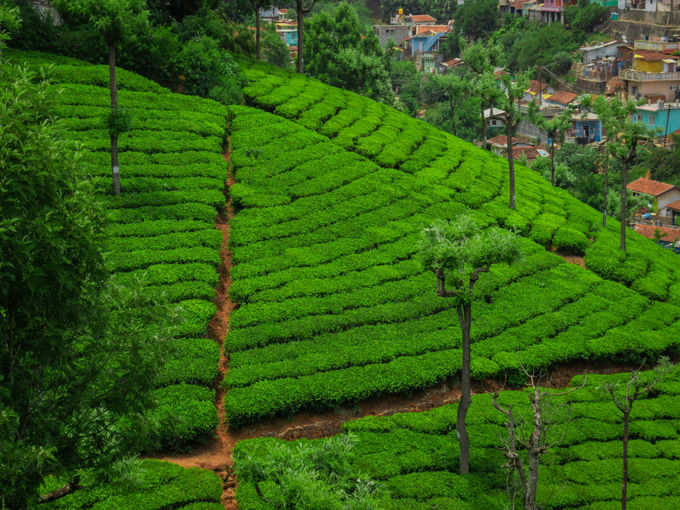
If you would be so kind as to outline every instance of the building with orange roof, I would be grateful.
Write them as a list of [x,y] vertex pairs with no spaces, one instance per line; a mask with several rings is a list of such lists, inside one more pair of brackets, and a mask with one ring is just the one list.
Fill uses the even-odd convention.
[[680,189],[674,185],[654,180],[650,178],[649,171],[646,176],[637,179],[628,184],[627,188],[632,191],[634,196],[646,196],[656,201],[657,217],[664,218],[666,222],[672,223],[680,211]]
[[625,85],[625,93],[630,98],[646,98],[649,102],[658,100],[660,98],[666,101],[672,101],[680,98],[680,69],[678,58],[660,51],[640,48],[642,42],[636,42],[633,52],[633,68],[621,70],[620,77]]

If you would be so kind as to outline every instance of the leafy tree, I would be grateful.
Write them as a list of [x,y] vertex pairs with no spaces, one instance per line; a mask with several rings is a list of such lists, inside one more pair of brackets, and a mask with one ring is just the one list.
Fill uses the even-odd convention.
[[377,510],[384,507],[386,500],[382,489],[368,477],[357,471],[355,463],[356,454],[354,450],[355,440],[352,435],[339,435],[317,442],[307,442],[294,445],[275,440],[267,443],[267,454],[254,457],[237,448],[234,453],[239,481],[253,484],[258,495],[269,507],[280,510]]
[[423,230],[420,246],[420,257],[425,268],[433,272],[436,276],[437,294],[442,297],[454,299],[457,311],[462,334],[461,399],[459,404],[456,429],[460,445],[460,474],[469,473],[469,438],[466,427],[466,416],[471,400],[471,332],[473,291],[481,273],[488,272],[492,263],[510,263],[518,257],[519,253],[517,239],[511,232],[496,228],[482,230],[472,217],[463,215],[450,222],[439,220]]
[[480,39],[492,33],[498,26],[498,0],[474,0],[476,1],[466,2],[457,8],[454,15],[456,25],[466,38],[473,39]]
[[179,54],[175,58],[174,65],[177,71],[184,77],[184,89],[185,93],[208,97],[227,104],[240,103],[242,78],[240,68],[231,55],[218,47],[216,40],[206,35],[203,35],[185,42]]
[[327,83],[354,91],[391,105],[393,99],[389,76],[385,66],[384,55],[377,38],[372,31],[362,34],[358,16],[350,4],[343,2],[337,6],[332,15],[324,12],[314,16],[309,22],[306,36],[305,57],[308,73]]
[[21,25],[20,9],[9,0],[0,0],[0,55],[2,54],[2,50],[5,46],[6,41],[10,38],[10,33],[18,29]]
[[481,130],[483,147],[486,147],[487,133],[487,120],[484,115],[484,110],[490,108],[494,108],[498,102],[501,92],[496,78],[493,73],[495,65],[499,63],[500,49],[497,47],[485,45],[481,43],[475,43],[466,48],[463,58],[472,75],[470,90],[474,96],[479,98],[480,106]]
[[619,163],[621,170],[621,186],[620,190],[621,210],[620,220],[621,224],[620,243],[620,249],[626,252],[626,231],[628,215],[627,200],[628,196],[627,183],[627,173],[640,154],[646,151],[645,142],[655,133],[642,123],[634,121],[632,117],[640,103],[632,100],[623,102],[616,98],[608,100],[600,96],[594,102],[588,95],[582,100],[585,108],[593,108],[600,118],[607,134],[606,149],[611,157]]
[[504,111],[502,115],[505,127],[507,144],[507,156],[509,168],[509,207],[514,210],[516,206],[515,195],[515,180],[513,147],[512,143],[517,127],[520,123],[524,115],[519,104],[520,100],[527,89],[529,84],[529,73],[520,73],[513,79],[508,73],[501,76],[503,92],[498,99],[498,107]]
[[111,142],[111,158],[113,181],[113,191],[116,195],[120,194],[120,178],[118,160],[118,135],[125,130],[127,122],[125,114],[119,109],[116,76],[116,50],[126,31],[134,30],[140,32],[147,26],[149,13],[147,9],[145,0],[59,0],[57,4],[66,11],[79,15],[88,17],[90,22],[102,36],[108,48],[108,57],[110,81],[111,113],[109,119],[109,130]]
[[579,39],[583,39],[588,35],[593,33],[598,25],[606,21],[609,13],[608,8],[595,3],[589,3],[588,5],[582,6],[571,6],[566,8],[565,13],[565,21],[576,34]]
[[636,371],[632,372],[625,384],[606,384],[602,388],[611,398],[616,407],[623,414],[623,432],[622,475],[621,498],[621,510],[627,509],[628,459],[629,433],[629,422],[634,403],[638,400],[647,396],[654,391],[655,387],[671,374],[674,369],[668,358],[662,358],[654,371],[643,373]]
[[555,165],[555,156],[558,143],[561,147],[564,142],[567,131],[571,128],[574,109],[571,105],[567,107],[558,115],[548,120],[540,111],[540,109],[533,102],[530,114],[535,125],[547,133],[550,143],[551,179],[552,186],[556,186]]
[[283,68],[289,68],[291,60],[290,53],[286,45],[275,31],[275,26],[272,24],[269,29],[265,31],[263,39],[264,55],[268,63]]
[[[84,175],[79,173],[78,154],[58,136],[53,119],[48,115],[52,93],[37,76],[23,68],[8,66],[0,68],[0,250],[0,508],[25,509],[37,502],[37,491],[44,473],[74,474],[76,468],[95,468],[102,474],[112,462],[138,451],[147,429],[142,415],[151,404],[151,388],[160,360],[161,346],[150,340],[148,333],[149,314],[160,312],[146,302],[135,287],[130,289],[104,285],[106,275],[99,249],[103,214]],[[70,488],[77,488],[77,478],[71,478]]]
[[427,95],[430,100],[442,103],[445,112],[444,121],[448,123],[446,130],[457,136],[458,127],[459,107],[468,97],[469,91],[469,83],[463,76],[453,73],[447,73],[442,75],[437,74],[430,77],[427,87]]

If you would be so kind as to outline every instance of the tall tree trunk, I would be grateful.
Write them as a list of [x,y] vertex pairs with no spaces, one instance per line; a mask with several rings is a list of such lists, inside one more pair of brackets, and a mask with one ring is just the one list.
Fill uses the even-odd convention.
[[469,473],[469,465],[470,449],[469,438],[466,427],[466,417],[471,401],[471,343],[470,339],[471,321],[471,304],[463,304],[458,307],[458,311],[459,319],[462,331],[462,353],[463,357],[461,371],[461,397],[458,408],[456,429],[460,447],[460,463],[459,470],[460,474],[465,474]]
[[621,218],[620,249],[625,252],[626,250],[626,234],[627,212],[627,180],[628,158],[623,163],[622,174],[621,197]]
[[[487,129],[486,120],[484,114],[484,105],[483,101],[481,102],[480,103],[481,114],[482,128],[482,148],[486,150],[487,134]],[[493,107],[490,108],[492,108],[491,113],[493,113]]]
[[626,510],[627,504],[627,494],[628,472],[628,452],[629,430],[629,426],[630,408],[626,411],[624,411],[624,423],[623,446],[623,470],[622,483],[621,506],[621,510]]
[[509,206],[511,209],[515,209],[515,183],[514,160],[512,148],[512,141],[514,130],[511,125],[512,121],[510,119],[506,125],[507,154],[507,156],[509,167]]
[[534,451],[529,451],[529,477],[527,483],[528,485],[525,493],[524,510],[537,510],[536,501],[539,478],[539,470],[540,460],[538,452]]
[[609,156],[608,152],[605,152],[605,167],[604,172],[603,209],[603,227],[606,227],[607,214],[608,198],[608,180],[609,160]]
[[260,13],[260,8],[256,4],[256,10],[255,8],[256,14],[256,59],[260,61],[261,55],[261,44]]
[[553,188],[555,185],[555,140],[553,137],[551,145],[551,181]]
[[303,46],[303,22],[304,14],[303,7],[304,9],[303,0],[297,0],[297,43],[298,49],[297,72],[302,74],[304,71]]
[[[111,111],[114,115],[117,111],[118,107],[116,73],[116,54],[115,43],[109,43],[109,64]],[[120,194],[120,178],[118,162],[118,135],[113,129],[110,134],[111,148],[111,157],[113,184],[113,192],[116,196]]]

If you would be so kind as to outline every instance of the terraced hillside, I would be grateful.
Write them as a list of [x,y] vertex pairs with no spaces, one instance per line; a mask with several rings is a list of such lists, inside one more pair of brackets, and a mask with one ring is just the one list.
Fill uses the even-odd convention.
[[[171,509],[186,510],[223,510],[220,500],[222,493],[222,482],[214,472],[197,469],[184,469],[176,465],[159,461],[145,460],[134,472],[135,480],[128,485],[122,484],[104,484],[85,488],[43,505],[51,510],[132,510]],[[51,479],[53,487],[44,486],[44,492],[60,488],[64,484]]]
[[[458,443],[455,436],[457,405],[449,405],[421,413],[407,413],[378,418],[371,417],[345,423],[343,435],[349,435],[353,444],[346,457],[357,477],[369,477],[378,482],[388,496],[382,508],[418,510],[502,510],[510,507],[506,491],[506,474],[501,468],[506,460],[500,447],[505,434],[504,416],[493,407],[490,395],[474,395],[468,418],[468,425],[472,447],[471,458],[472,473],[462,476],[458,475]],[[614,376],[589,375],[585,387],[565,396],[553,397],[555,424],[551,430],[550,441],[563,437],[559,447],[549,450],[540,471],[538,501],[542,508],[554,510],[615,510],[620,508],[622,437],[622,416],[601,387],[605,383],[625,382],[629,374],[618,374]],[[634,404],[630,427],[628,507],[632,510],[673,510],[680,507],[680,372],[676,369],[671,381],[660,385],[656,394]],[[284,442],[270,437],[239,442],[235,452],[236,468],[247,454],[264,463],[268,462],[272,446],[294,449],[301,443],[321,452],[327,439]],[[237,496],[240,510],[262,510],[272,508],[258,497],[253,483],[240,480]],[[528,412],[528,394],[517,391],[505,391],[500,394],[499,403],[505,407],[512,404],[517,416]],[[271,482],[260,484],[264,497],[274,501],[279,497],[278,486]],[[580,386],[583,382],[579,376],[571,385]]]
[[[451,218],[464,211],[474,214],[482,227],[498,224],[522,235],[523,260],[512,266],[498,265],[480,278],[473,314],[473,378],[517,376],[519,364],[543,368],[578,360],[634,361],[646,356],[677,349],[680,330],[680,269],[677,258],[632,232],[628,254],[619,253],[616,221],[601,231],[599,213],[546,182],[540,175],[521,166],[517,172],[517,211],[507,208],[507,161],[385,106],[307,78],[246,67],[249,84],[244,91],[255,108],[235,107],[232,142],[236,184],[231,195],[240,209],[232,223],[233,277],[232,298],[241,304],[233,314],[227,343],[230,353],[226,407],[231,427],[277,414],[349,404],[380,394],[403,392],[429,387],[457,374],[460,364],[460,328],[451,301],[436,296],[434,276],[423,271],[416,256],[420,231],[435,218]],[[554,247],[566,253],[584,253],[588,270],[569,264],[545,248]]]
[[115,197],[111,194],[110,142],[105,120],[110,110],[107,66],[95,66],[71,59],[36,53],[8,52],[10,57],[33,65],[52,64],[51,78],[55,94],[53,112],[65,137],[81,145],[83,151],[82,165],[90,176],[107,215],[104,255],[114,283],[140,288],[145,296],[164,307],[166,316],[158,316],[156,322],[147,326],[150,340],[167,329],[167,317],[178,315],[172,330],[173,340],[163,347],[165,362],[156,381],[159,406],[152,414],[157,426],[157,446],[176,447],[211,434],[217,424],[214,383],[219,355],[218,344],[208,337],[208,326],[215,313],[215,297],[222,233],[215,228],[216,214],[225,204],[226,165],[222,154],[225,135],[225,107],[215,102],[171,93],[157,84],[125,70],[118,70],[120,105],[131,114],[131,129],[119,138],[122,195]]

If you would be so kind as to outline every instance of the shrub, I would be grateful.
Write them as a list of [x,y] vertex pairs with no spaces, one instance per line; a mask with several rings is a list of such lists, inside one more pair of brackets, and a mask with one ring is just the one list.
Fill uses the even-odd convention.
[[560,227],[556,232],[552,240],[553,246],[560,250],[570,253],[582,255],[584,254],[589,242],[586,236],[580,231],[567,227]]

